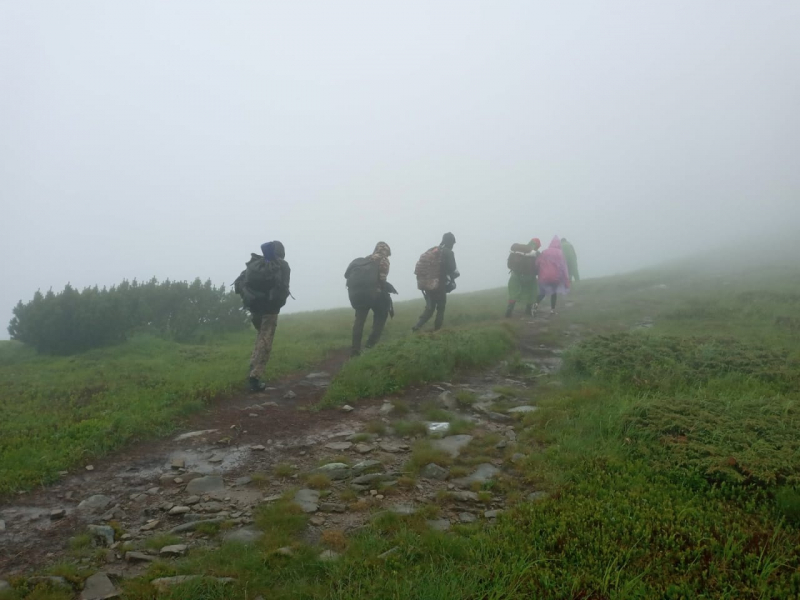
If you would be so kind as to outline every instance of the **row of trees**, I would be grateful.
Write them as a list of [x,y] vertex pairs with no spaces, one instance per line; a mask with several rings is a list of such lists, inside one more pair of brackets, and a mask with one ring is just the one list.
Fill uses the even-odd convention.
[[44,294],[37,291],[32,300],[26,303],[20,301],[15,308],[8,329],[11,338],[33,346],[39,353],[56,354],[69,354],[123,341],[133,331],[146,330],[176,341],[188,341],[200,333],[228,331],[245,328],[246,320],[240,298],[223,286],[214,286],[210,280],[204,283],[198,278],[191,283],[184,281],[158,281],[154,278],[146,283],[124,281],[120,284],[107,289],[94,287],[79,291],[68,284],[63,291],[55,293],[51,290]]

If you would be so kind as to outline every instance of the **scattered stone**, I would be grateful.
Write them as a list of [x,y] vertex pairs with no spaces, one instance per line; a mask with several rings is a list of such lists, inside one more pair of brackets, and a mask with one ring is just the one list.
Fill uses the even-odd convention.
[[476,502],[480,499],[477,493],[470,491],[453,491],[448,493],[449,497],[457,501],[464,502]]
[[313,513],[318,510],[319,492],[311,489],[302,489],[297,491],[292,502],[298,506],[306,513]]
[[341,407],[341,411],[342,410],[345,412],[351,412],[355,409],[351,406],[346,404]]
[[448,478],[449,473],[448,469],[442,467],[434,463],[430,463],[423,468],[419,473],[422,478],[442,481]]
[[92,465],[87,465],[85,468],[86,471],[94,471],[95,467]]
[[251,450],[256,451],[265,451],[266,449],[266,447],[262,445],[254,445],[250,447]]
[[325,448],[336,451],[344,451],[348,450],[353,446],[353,442],[348,442],[331,442],[325,445]]
[[501,514],[504,512],[502,509],[496,509],[498,510],[493,510],[485,511],[484,516],[487,519],[495,519]]
[[223,503],[215,501],[210,501],[195,505],[195,510],[200,512],[211,513],[218,513],[223,511],[225,507]]
[[345,504],[333,503],[328,502],[324,502],[319,504],[319,510],[326,512],[334,512],[341,513],[345,512],[347,508]]
[[482,484],[492,480],[500,471],[497,467],[487,463],[479,464],[475,472],[468,476],[454,481],[455,484],[462,487],[468,487],[474,483],[478,483]]
[[479,402],[489,403],[494,402],[502,398],[504,396],[501,394],[493,391],[489,391],[482,394],[478,397]]
[[382,416],[387,416],[395,409],[394,405],[388,402],[385,402],[381,407],[379,410],[379,414]]
[[210,475],[191,480],[186,487],[186,493],[197,495],[206,494],[212,492],[221,491],[225,489],[225,485],[221,476],[215,475]]
[[183,483],[184,483],[184,479],[181,477],[177,477],[173,479],[173,481],[174,483],[179,485]]
[[173,441],[181,441],[192,438],[206,435],[215,433],[219,430],[216,429],[211,429],[207,430],[201,430],[189,432],[179,435]]
[[92,525],[88,525],[88,529],[92,536],[103,541],[106,547],[109,547],[114,544],[114,537],[115,533],[113,528],[109,526],[99,525]]
[[477,518],[476,517],[476,516],[470,513],[464,512],[463,512],[459,514],[459,521],[466,524],[475,522]]
[[225,521],[227,517],[219,517],[215,518],[193,521],[176,526],[169,530],[169,533],[176,534],[194,530],[201,525],[208,524],[221,523]]
[[343,480],[350,476],[351,472],[351,468],[345,463],[328,463],[317,468],[312,471],[314,473],[323,473],[333,480]]
[[364,460],[356,464],[350,469],[354,475],[359,475],[369,470],[375,469],[379,467],[382,471],[384,468],[381,462],[376,460]]
[[308,521],[313,525],[319,527],[325,524],[325,518],[324,518],[320,516],[316,516],[318,517],[313,517]]
[[157,520],[152,520],[150,521],[140,528],[141,531],[150,531],[156,528],[157,528],[161,521]]
[[263,532],[250,527],[244,527],[239,529],[226,532],[222,539],[226,542],[231,542],[248,545],[254,543],[264,536]]
[[448,531],[452,525],[448,519],[437,519],[435,520],[428,520],[427,525],[432,529],[436,531]]
[[160,491],[160,487],[150,487],[146,492],[146,494],[151,496],[158,495]]
[[72,592],[73,590],[72,586],[65,578],[58,576],[36,576],[28,578],[27,582],[32,588],[42,583],[46,583],[66,591]]
[[523,460],[524,458],[525,460],[525,455],[520,453],[516,453],[512,455],[511,460],[512,463],[517,464]]
[[51,510],[50,515],[49,515],[51,520],[58,520],[66,516],[66,510],[62,508],[61,509],[57,509]]
[[517,436],[516,432],[512,429],[508,429],[505,433],[506,438],[510,441],[514,442],[517,440]]
[[284,394],[283,398],[289,400],[294,399],[298,396],[295,392],[290,390],[285,394]]
[[131,534],[127,533],[120,535],[120,540],[123,541],[127,541],[132,539],[133,537]]
[[186,463],[185,459],[181,458],[174,458],[171,462],[171,468],[174,469],[181,469],[185,468],[186,464]]
[[80,596],[80,600],[104,600],[120,596],[121,593],[113,584],[106,573],[98,572],[86,579],[83,590]]
[[508,442],[506,440],[502,440],[496,444],[495,447],[497,449],[504,449],[508,446]]
[[381,442],[379,445],[380,449],[386,452],[391,453],[397,453],[406,451],[409,449],[408,445],[391,442]]
[[488,412],[487,415],[490,421],[497,422],[509,422],[513,419],[507,415],[501,413],[493,412]]
[[507,412],[511,414],[521,414],[525,413],[534,412],[539,408],[535,406],[525,405],[521,405],[523,406],[518,406],[508,410]]
[[394,547],[389,550],[379,555],[378,555],[377,559],[384,560],[395,554],[400,551],[399,547]]
[[176,545],[172,545],[166,546],[160,549],[159,556],[174,557],[182,556],[188,551],[188,545],[184,544],[178,544]]
[[209,463],[215,464],[219,464],[223,462],[224,462],[225,455],[223,455],[216,454],[211,456],[208,460]]
[[200,501],[200,497],[196,495],[192,495],[188,497],[185,499],[184,504],[188,506],[192,506],[198,504]]
[[449,391],[444,391],[438,396],[438,400],[441,405],[448,409],[452,410],[457,408],[457,402],[455,397],[453,393]]
[[400,515],[407,516],[412,515],[416,513],[416,509],[414,507],[407,505],[395,505],[389,508],[390,512]]
[[439,440],[434,440],[433,443],[435,447],[447,453],[454,458],[460,454],[461,449],[465,447],[473,438],[473,436],[463,434],[459,435],[449,436]]
[[374,473],[360,476],[353,479],[352,483],[356,485],[367,485],[379,482],[391,480],[392,476],[387,474],[381,473]]
[[164,593],[169,590],[169,588],[191,581],[203,578],[218,583],[227,584],[236,581],[232,578],[222,577],[205,577],[198,575],[183,575],[181,576],[166,577],[155,579],[150,582],[159,592]]
[[93,495],[79,503],[78,509],[93,511],[100,511],[105,509],[113,503],[112,499],[104,495]]
[[287,556],[293,556],[294,554],[291,548],[289,547],[283,547],[278,549],[273,553],[280,555]]
[[331,562],[335,561],[339,558],[339,554],[331,550],[324,550],[319,556],[319,560],[323,562]]
[[168,511],[168,515],[175,516],[185,514],[191,512],[191,508],[187,506],[174,506]]
[[125,561],[132,563],[139,563],[152,562],[156,560],[156,557],[146,554],[142,552],[134,551],[129,551],[125,553]]
[[233,483],[233,486],[236,487],[246,486],[252,482],[252,478],[248,476],[238,477]]

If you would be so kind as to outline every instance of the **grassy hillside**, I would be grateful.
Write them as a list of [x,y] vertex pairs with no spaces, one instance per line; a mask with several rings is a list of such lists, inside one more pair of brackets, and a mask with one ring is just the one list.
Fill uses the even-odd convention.
[[[82,464],[134,440],[163,435],[179,426],[181,417],[202,407],[212,397],[243,392],[255,331],[226,335],[203,345],[180,344],[148,336],[138,336],[124,344],[69,357],[37,356],[32,350],[14,342],[0,342],[0,481],[0,495],[54,480],[58,472]],[[271,361],[265,376],[271,381],[319,362],[333,350],[349,347],[352,322],[352,310],[334,310],[285,316],[280,319]],[[453,296],[448,309],[448,326],[457,327],[494,320],[503,311],[502,293],[486,292]],[[386,326],[386,342],[407,337],[422,308],[421,300],[398,304],[395,318]],[[362,396],[365,392],[339,385],[336,394],[340,401]],[[489,334],[489,338],[504,338],[504,331]],[[482,356],[484,361],[497,358],[497,353]],[[508,350],[508,345],[502,343],[497,352]],[[371,360],[367,355],[362,359],[365,364]]]
[[[794,320],[800,300],[800,270],[775,269],[746,280],[736,273],[702,277],[679,268],[582,283],[571,306],[551,327],[560,339],[570,340],[576,323],[583,327],[584,339],[565,354],[565,369],[540,383],[533,395],[540,410],[526,416],[518,430],[518,445],[527,456],[516,476],[500,483],[508,497],[532,484],[551,493],[547,499],[530,501],[518,493],[513,508],[492,525],[485,522],[458,526],[448,535],[430,530],[425,519],[437,516],[435,504],[410,517],[379,515],[370,527],[331,546],[344,554],[337,562],[321,563],[316,549],[297,541],[306,520],[283,504],[263,509],[258,522],[267,535],[254,548],[228,544],[218,550],[198,551],[177,566],[162,563],[152,567],[150,576],[192,572],[234,577],[238,582],[224,587],[207,581],[188,584],[163,598],[243,598],[246,590],[286,599],[424,598],[428,599],[501,598],[786,598],[800,595],[800,494],[799,377],[800,345]],[[148,598],[152,588],[144,582],[132,582],[127,589],[132,598]],[[274,549],[294,541],[294,557],[275,556]],[[497,455],[488,439],[478,450],[483,461]],[[389,558],[375,558],[391,549]]]

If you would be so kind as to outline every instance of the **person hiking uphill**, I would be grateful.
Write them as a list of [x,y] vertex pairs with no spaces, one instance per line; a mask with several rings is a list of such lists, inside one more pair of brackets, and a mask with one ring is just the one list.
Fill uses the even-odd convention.
[[580,281],[577,259],[577,255],[574,246],[565,238],[561,238],[562,251],[566,260],[570,278],[571,281]]
[[455,279],[460,276],[456,264],[453,248],[456,242],[455,236],[449,232],[444,234],[440,245],[432,248],[422,254],[415,268],[415,273],[417,277],[418,287],[422,292],[426,302],[426,307],[412,331],[417,332],[424,326],[436,311],[434,330],[439,330],[443,323],[447,299],[447,294],[456,289]]
[[538,293],[537,283],[536,260],[539,255],[538,249],[542,246],[539,238],[534,238],[527,244],[513,244],[506,264],[511,272],[508,284],[508,302],[505,317],[510,319],[518,301],[525,304],[525,315],[534,316],[532,312]]
[[394,313],[390,293],[398,293],[387,280],[390,264],[391,249],[385,242],[379,242],[370,256],[353,260],[345,271],[350,302],[355,311],[355,319],[352,334],[351,357],[360,355],[364,325],[371,309],[373,313],[373,328],[366,344],[367,349],[378,343],[388,317]]
[[556,314],[557,295],[567,293],[570,287],[570,279],[566,261],[561,248],[561,243],[557,235],[552,241],[548,249],[544,250],[537,259],[539,295],[534,310],[535,312],[545,296],[549,295],[551,299],[551,314]]
[[242,297],[244,307],[250,311],[253,325],[258,332],[251,357],[248,384],[251,391],[256,392],[263,391],[267,385],[260,380],[270,357],[280,311],[291,294],[289,289],[291,269],[285,259],[285,249],[281,241],[273,241],[261,245],[262,255],[253,253],[244,270],[234,282],[234,291]]

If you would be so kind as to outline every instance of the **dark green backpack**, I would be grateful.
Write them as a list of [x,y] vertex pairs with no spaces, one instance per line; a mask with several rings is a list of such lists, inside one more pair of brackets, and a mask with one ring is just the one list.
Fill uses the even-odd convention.
[[265,261],[263,256],[253,253],[250,260],[246,264],[246,268],[234,282],[234,291],[242,297],[244,306],[250,310],[260,310],[280,308],[284,306],[289,295],[289,288],[284,282],[282,261]]
[[350,263],[345,275],[349,292],[376,292],[379,279],[379,265],[377,260],[368,257],[364,258],[357,258]]

